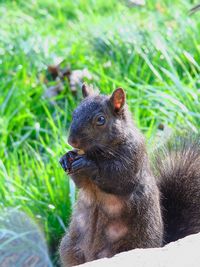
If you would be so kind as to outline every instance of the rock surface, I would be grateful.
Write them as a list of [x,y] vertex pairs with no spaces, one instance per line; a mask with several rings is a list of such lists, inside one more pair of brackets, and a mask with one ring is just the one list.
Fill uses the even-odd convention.
[[176,242],[171,243],[162,248],[146,249],[137,249],[130,251],[121,253],[109,259],[106,258],[87,263],[79,266],[86,267],[103,267],[101,266],[110,267],[170,267],[200,267],[200,233],[198,234],[192,235],[184,238]]
[[53,266],[48,255],[48,251],[46,243],[43,235],[41,231],[35,222],[24,213],[16,209],[9,209],[4,212],[1,211],[0,216],[0,267],[53,267]]

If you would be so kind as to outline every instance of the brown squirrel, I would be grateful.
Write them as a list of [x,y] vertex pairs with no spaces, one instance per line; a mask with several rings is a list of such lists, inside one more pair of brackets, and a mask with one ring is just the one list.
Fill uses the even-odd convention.
[[[151,169],[145,146],[144,138],[135,126],[125,102],[125,92],[120,88],[116,89],[111,96],[97,95],[88,86],[83,85],[82,90],[84,99],[74,112],[68,141],[76,149],[67,153],[62,157],[60,163],[66,172],[67,170],[79,189],[79,193],[76,206],[73,213],[71,222],[68,232],[61,241],[60,250],[61,259],[64,266],[71,266],[80,264],[103,257],[110,257],[120,252],[136,248],[158,247],[193,233],[200,231],[200,141],[181,139],[158,151]],[[84,150],[84,154],[80,155],[78,149]]]
[[145,145],[144,138],[134,124],[125,102],[125,92],[120,88],[116,89],[111,96],[100,95],[94,94],[88,86],[83,85],[82,90],[84,99],[74,112],[68,141],[74,148],[83,150],[85,155],[80,155],[75,151],[68,153],[61,158],[61,164],[65,170],[69,168],[69,173],[79,190],[79,194],[72,218],[68,233],[63,237],[60,247],[60,255],[64,266],[73,266],[104,257],[110,257],[120,252],[136,248],[161,247],[163,240],[163,224],[161,216],[160,201],[159,191],[154,177],[151,171]]

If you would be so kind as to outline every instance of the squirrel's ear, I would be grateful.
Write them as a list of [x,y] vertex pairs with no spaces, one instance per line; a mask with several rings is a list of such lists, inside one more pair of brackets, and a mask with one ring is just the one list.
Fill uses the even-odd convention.
[[124,90],[121,88],[119,88],[115,90],[112,95],[110,99],[110,100],[115,112],[119,112],[123,107],[125,103],[126,99],[126,96]]
[[85,99],[87,96],[94,94],[93,93],[93,89],[85,84],[86,83],[83,83],[82,88],[82,94]]

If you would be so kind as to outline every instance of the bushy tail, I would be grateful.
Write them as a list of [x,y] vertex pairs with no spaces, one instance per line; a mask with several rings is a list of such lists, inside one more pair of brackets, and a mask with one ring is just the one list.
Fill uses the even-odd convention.
[[196,137],[190,137],[186,138],[180,137],[175,139],[157,152],[155,157],[154,168],[161,194],[161,200],[165,230],[165,244],[195,233],[200,232],[200,136]]

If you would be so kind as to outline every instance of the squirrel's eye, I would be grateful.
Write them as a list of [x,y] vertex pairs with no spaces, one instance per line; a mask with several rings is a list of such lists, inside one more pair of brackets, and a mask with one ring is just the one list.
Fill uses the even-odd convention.
[[99,116],[96,121],[96,123],[99,127],[100,126],[104,125],[106,120],[104,116]]

